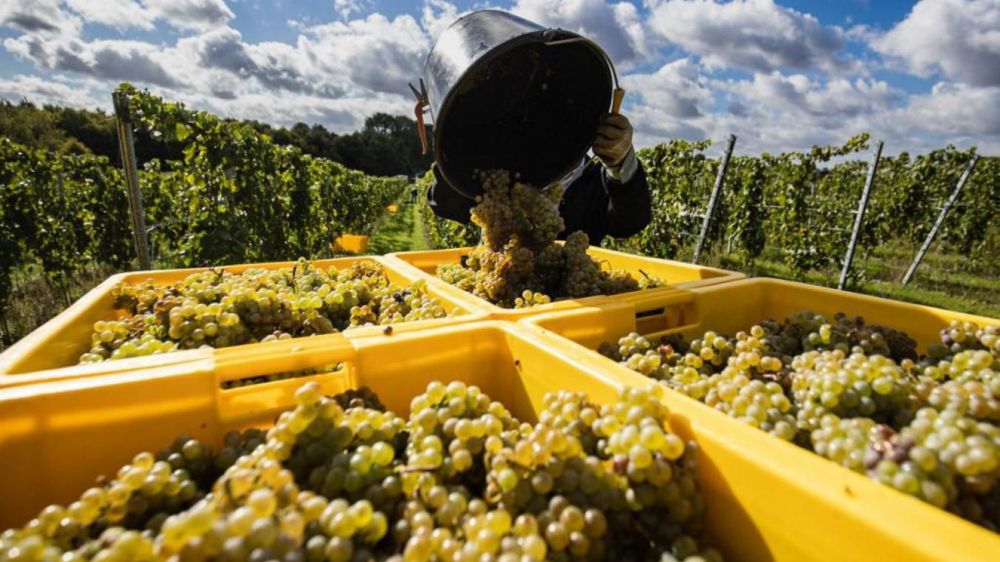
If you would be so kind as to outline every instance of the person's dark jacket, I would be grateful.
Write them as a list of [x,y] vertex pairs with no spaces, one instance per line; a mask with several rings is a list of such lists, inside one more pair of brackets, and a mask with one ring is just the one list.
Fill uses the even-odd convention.
[[[599,245],[605,236],[624,238],[638,233],[648,225],[651,215],[651,198],[645,173],[640,163],[630,179],[623,183],[613,179],[599,162],[592,160],[586,164],[581,176],[571,183],[564,193],[559,209],[566,228],[559,236],[560,240],[571,233],[581,230],[588,234],[591,245]],[[434,166],[435,183],[427,191],[428,202],[437,216],[466,224],[470,222],[470,210],[475,204],[474,200],[458,192],[443,180]]]

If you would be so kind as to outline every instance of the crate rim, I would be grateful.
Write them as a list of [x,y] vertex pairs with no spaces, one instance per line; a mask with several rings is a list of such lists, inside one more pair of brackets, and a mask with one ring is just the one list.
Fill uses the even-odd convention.
[[[901,513],[916,509],[928,518],[941,520],[941,524],[976,541],[992,541],[1000,550],[1000,533],[994,533],[958,516],[889,487],[839,465],[812,452],[777,438],[727,415],[699,401],[663,386],[668,406],[672,411],[689,412],[685,416],[692,420],[710,420],[709,426],[723,428],[740,436],[737,441],[780,452],[781,457],[809,469],[796,471],[784,471],[784,475],[792,474],[791,480],[804,492],[810,492],[809,481],[817,474],[849,480],[852,490],[863,490],[887,502],[901,502]],[[1000,320],[950,311],[936,307],[899,301],[798,282],[766,277],[757,277],[691,289],[671,295],[648,296],[647,303],[662,302],[665,297],[674,300],[673,304],[693,302],[695,295],[757,285],[780,287],[794,286],[820,290],[828,294],[849,294],[853,297],[909,306],[921,310],[962,316],[972,321],[990,320],[1000,325]],[[587,354],[603,368],[623,379],[626,385],[635,386],[655,381],[622,365],[598,352],[546,328],[542,324],[549,319],[580,312],[577,310],[551,312],[522,319],[517,323],[538,336],[568,348],[574,353]],[[823,496],[832,501],[842,510],[859,515],[875,524],[879,519],[867,516],[863,505],[854,506],[836,490],[825,490]],[[758,460],[776,473],[787,467],[780,458],[758,458],[747,455],[746,460]],[[616,302],[592,307],[600,309],[634,307],[638,309],[642,303],[628,302]],[[894,535],[913,537],[904,529],[894,528]],[[698,431],[704,432],[709,428],[701,424]],[[691,325],[675,328],[682,330]],[[729,443],[720,437],[719,441]]]
[[498,306],[446,282],[432,274],[426,272],[405,259],[409,256],[458,253],[467,254],[474,246],[431,250],[417,250],[385,254],[385,258],[398,262],[398,266],[407,268],[411,272],[422,276],[428,281],[439,285],[456,299],[461,299],[493,319],[505,320],[514,322],[539,315],[598,305],[612,301],[628,301],[641,298],[646,295],[661,295],[677,291],[683,291],[703,286],[713,286],[731,283],[746,279],[746,275],[740,272],[696,264],[607,249],[599,246],[590,246],[588,250],[623,258],[634,258],[654,260],[680,266],[686,266],[713,273],[713,277],[675,283],[662,287],[627,292],[615,295],[597,295],[572,299],[564,299],[537,306],[521,309],[509,309]]
[[[143,270],[113,274],[86,293],[61,312],[0,353],[0,388],[29,385],[76,376],[98,376],[102,371],[114,372],[144,368],[161,364],[172,364],[196,358],[196,349],[82,365],[74,364],[35,370],[21,370],[21,365],[40,353],[39,349],[51,340],[53,334],[63,331],[74,323],[84,321],[79,317],[86,313],[113,288],[121,283],[137,284],[150,280],[152,276],[167,277],[160,284],[173,284],[176,278],[213,270],[225,270],[236,273],[256,269],[271,270],[295,266],[298,261],[279,261],[275,262],[247,263],[208,267],[176,268],[160,270]],[[459,324],[485,319],[484,313],[463,300],[457,299],[438,284],[427,283],[423,277],[414,275],[409,269],[401,269],[399,263],[377,255],[345,256],[308,261],[318,267],[344,267],[364,261],[374,262],[395,273],[411,278],[413,282],[424,282],[441,302],[456,312],[454,316],[393,324],[390,332],[397,333],[422,330],[440,325]],[[354,327],[346,332],[351,338],[377,337],[384,336],[388,325]],[[242,349],[263,344],[259,342],[234,347]]]

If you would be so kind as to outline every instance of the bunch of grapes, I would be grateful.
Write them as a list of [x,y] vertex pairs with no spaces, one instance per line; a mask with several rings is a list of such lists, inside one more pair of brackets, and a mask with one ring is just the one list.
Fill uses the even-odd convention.
[[722,560],[718,552],[701,541],[704,505],[693,477],[697,450],[668,430],[668,413],[656,390],[628,389],[613,405],[597,406],[578,393],[562,392],[546,396],[536,424],[521,421],[474,385],[432,383],[412,401],[408,419],[386,411],[372,391],[363,388],[333,397],[324,397],[318,384],[309,382],[296,392],[297,407],[280,415],[271,429],[227,434],[218,450],[184,435],[159,454],[140,453],[112,479],[88,490],[68,507],[49,506],[23,527],[0,533],[0,560],[55,561],[151,561],[155,560],[396,562],[471,561]]
[[114,290],[114,307],[121,318],[94,323],[90,349],[79,358],[84,363],[148,355],[201,347],[214,348],[335,332],[366,325],[381,325],[443,317],[448,314],[439,301],[427,292],[426,284],[422,280],[404,287],[392,284],[378,263],[363,260],[347,268],[319,269],[300,259],[294,267],[271,270],[250,269],[237,273],[215,270],[196,273],[173,285],[156,285],[150,281],[134,285],[121,285]]
[[584,232],[569,233],[564,245],[554,243],[565,226],[557,208],[563,192],[558,188],[540,190],[512,179],[507,171],[494,170],[480,175],[484,191],[471,211],[473,221],[482,231],[481,242],[461,264],[443,264],[438,267],[437,276],[447,282],[500,306],[508,308],[524,308],[566,298],[578,298],[603,294],[614,294],[661,286],[663,281],[645,274],[638,280],[622,270],[605,270],[586,253],[590,243]]
[[941,341],[929,344],[926,356],[918,357],[916,342],[907,334],[887,327],[866,324],[862,318],[836,314],[832,321],[811,312],[798,312],[781,321],[767,320],[731,338],[709,331],[687,343],[674,334],[658,341],[633,333],[600,347],[601,353],[670,388],[784,440],[791,441],[845,467],[994,530],[1000,530],[1000,384],[1000,328],[957,321],[941,333]]

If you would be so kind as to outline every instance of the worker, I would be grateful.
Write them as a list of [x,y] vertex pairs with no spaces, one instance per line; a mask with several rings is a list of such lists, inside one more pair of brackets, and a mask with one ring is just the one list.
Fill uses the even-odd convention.
[[411,203],[414,204],[417,202],[418,194],[418,190],[416,185],[415,184],[411,186],[410,195]]
[[[592,245],[599,245],[606,236],[621,238],[637,234],[648,225],[651,215],[651,199],[645,172],[636,157],[632,141],[633,129],[628,119],[620,114],[604,114],[597,124],[597,134],[592,149],[595,159],[583,158],[574,169],[563,178],[553,183],[563,185],[565,189],[559,208],[565,227],[558,239],[563,239],[573,232],[582,231],[587,234]],[[463,223],[470,223],[470,210],[476,202],[446,183],[434,164],[432,168],[436,182],[427,191],[428,202],[437,216]]]

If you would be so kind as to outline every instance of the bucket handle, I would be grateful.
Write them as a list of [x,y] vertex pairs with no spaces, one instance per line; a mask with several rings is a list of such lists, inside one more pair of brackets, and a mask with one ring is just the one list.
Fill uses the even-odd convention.
[[544,45],[549,46],[553,46],[574,43],[587,43],[602,55],[612,74],[614,85],[611,113],[618,115],[625,92],[620,85],[615,67],[609,56],[601,47],[591,40],[584,37],[579,36],[566,39],[554,40],[545,42]]

